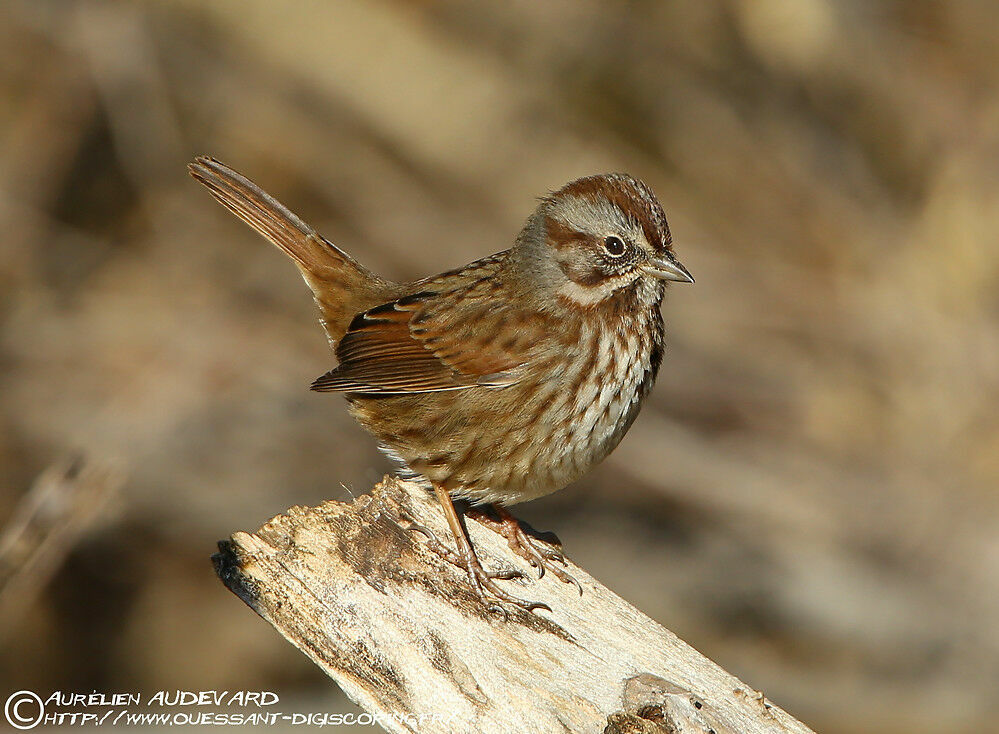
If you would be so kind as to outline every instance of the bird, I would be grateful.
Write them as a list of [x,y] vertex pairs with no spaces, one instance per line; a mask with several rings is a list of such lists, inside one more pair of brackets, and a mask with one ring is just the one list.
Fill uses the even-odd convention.
[[665,338],[661,306],[668,283],[694,283],[693,277],[674,255],[672,237],[662,206],[649,186],[624,172],[585,176],[542,197],[510,248],[449,271],[404,284],[374,274],[250,180],[212,157],[202,156],[189,163],[189,172],[225,207],[288,255],[311,290],[337,365],[311,383],[312,391],[342,393],[352,415],[405,472],[427,484],[439,501],[456,545],[452,551],[421,525],[436,550],[464,570],[475,593],[487,605],[551,610],[547,604],[520,599],[496,583],[523,574],[483,568],[461,517],[469,513],[507,538],[510,547],[543,575],[546,569],[565,582],[579,585],[563,568],[563,554],[526,533],[507,508],[563,489],[607,456],[630,428],[655,381],[663,359]]

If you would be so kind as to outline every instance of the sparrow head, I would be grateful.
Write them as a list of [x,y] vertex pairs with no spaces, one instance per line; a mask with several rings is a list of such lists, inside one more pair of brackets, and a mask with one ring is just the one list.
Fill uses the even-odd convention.
[[521,248],[533,247],[536,251],[534,259],[544,259],[558,267],[546,267],[549,282],[558,296],[583,306],[599,303],[638,283],[647,286],[644,290],[662,298],[662,281],[693,282],[693,278],[672,253],[672,239],[663,209],[648,186],[626,174],[614,173],[586,177],[573,181],[543,199],[518,242]]

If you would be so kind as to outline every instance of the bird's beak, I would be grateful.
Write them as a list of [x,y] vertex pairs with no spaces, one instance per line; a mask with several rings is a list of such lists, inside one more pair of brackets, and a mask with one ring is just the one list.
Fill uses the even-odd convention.
[[694,279],[689,272],[669,251],[661,255],[651,255],[641,267],[646,274],[664,280],[687,283],[694,283]]

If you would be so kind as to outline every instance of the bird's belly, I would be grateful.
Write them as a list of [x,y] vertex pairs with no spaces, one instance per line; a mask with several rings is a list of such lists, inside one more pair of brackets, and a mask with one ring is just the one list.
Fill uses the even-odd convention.
[[[537,386],[540,410],[528,401],[517,401],[523,408],[506,415],[509,425],[517,426],[481,465],[482,481],[457,485],[455,493],[478,502],[498,502],[509,505],[537,498],[558,490],[579,478],[614,449],[630,427],[652,382],[650,350],[627,338],[610,335],[601,341],[595,354],[559,379]],[[519,385],[505,390],[515,390]]]
[[609,333],[593,337],[591,350],[560,370],[540,371],[510,386],[368,399],[351,399],[352,411],[357,419],[379,438],[384,450],[414,473],[446,487],[453,495],[478,503],[497,502],[510,505],[547,495],[573,482],[612,451],[630,427],[654,378],[650,343],[632,336]]
[[551,437],[547,472],[540,473],[548,482],[537,482],[533,491],[527,488],[527,495],[518,501],[534,498],[560,489],[580,477],[602,460],[618,445],[636,417],[647,389],[646,383],[647,365],[641,358],[627,361],[613,380],[599,378],[600,371],[595,370],[592,378],[585,381],[579,396],[568,417],[561,411],[550,416]]

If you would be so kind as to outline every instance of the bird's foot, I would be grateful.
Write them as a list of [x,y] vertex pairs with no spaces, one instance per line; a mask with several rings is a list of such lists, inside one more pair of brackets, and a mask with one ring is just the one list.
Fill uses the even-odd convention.
[[[467,571],[466,565],[459,553],[446,546],[431,529],[414,521],[407,517],[410,524],[407,529],[424,535],[427,539],[427,546],[435,553],[454,565]],[[502,569],[495,571],[485,571],[483,568],[483,572],[488,578],[506,580],[527,578],[526,574],[516,569]]]
[[527,574],[515,569],[504,569],[489,571],[485,569],[470,546],[464,553],[453,550],[442,543],[431,529],[406,517],[410,524],[408,529],[424,535],[427,539],[427,545],[430,550],[449,562],[465,571],[473,588],[489,609],[506,617],[508,612],[496,602],[504,602],[528,611],[539,609],[552,610],[547,604],[521,599],[508,593],[496,584],[495,580],[525,579]]
[[564,582],[575,585],[581,596],[583,591],[578,581],[565,570],[566,562],[563,553],[552,545],[532,537],[525,532],[517,519],[500,505],[492,505],[499,519],[495,519],[485,512],[476,510],[472,515],[477,521],[506,538],[509,546],[516,554],[527,560],[530,565],[538,570],[538,579],[542,578],[547,570]]
[[495,602],[504,602],[520,608],[526,611],[541,609],[552,611],[550,606],[542,602],[525,600],[508,593],[497,585],[493,579],[525,578],[525,574],[516,570],[506,570],[498,572],[485,571],[475,554],[472,552],[463,556],[459,554],[457,565],[465,570],[473,587],[482,601],[487,604],[490,611],[495,611],[506,617],[506,610]]

